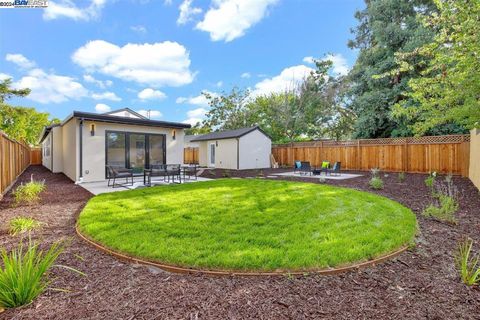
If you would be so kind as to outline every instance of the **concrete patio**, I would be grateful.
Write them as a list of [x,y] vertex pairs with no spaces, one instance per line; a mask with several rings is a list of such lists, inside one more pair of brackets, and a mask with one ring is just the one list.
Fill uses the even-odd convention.
[[[116,186],[115,188],[108,186],[107,180],[96,182],[81,183],[77,184],[93,194],[96,195],[104,193],[116,192],[120,191],[131,190],[139,188],[147,188],[150,186],[144,185],[143,181],[143,177],[135,177],[133,185]],[[168,185],[173,183],[171,182],[169,183],[165,181],[160,177],[156,178],[152,178],[151,182],[152,186],[163,185]],[[189,179],[183,180],[182,178],[182,183],[189,183],[207,181],[212,180],[212,179],[200,177],[197,177],[197,179]],[[121,182],[122,179],[118,180]]]
[[359,174],[340,173],[342,174],[331,174],[327,175],[323,173],[319,175],[301,174],[299,172],[295,172],[291,171],[293,172],[273,173],[272,174],[272,175],[279,176],[283,176],[298,177],[307,178],[318,179],[322,178],[332,180],[344,180],[351,179],[363,176]]

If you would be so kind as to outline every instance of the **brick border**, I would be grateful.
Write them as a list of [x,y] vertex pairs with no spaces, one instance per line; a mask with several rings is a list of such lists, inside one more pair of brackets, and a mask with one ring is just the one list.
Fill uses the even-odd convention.
[[166,264],[145,259],[138,258],[125,254],[117,252],[102,245],[83,234],[80,231],[76,223],[75,230],[79,237],[97,249],[103,252],[125,261],[135,263],[156,267],[165,271],[182,274],[197,274],[215,276],[274,276],[297,275],[313,274],[326,275],[332,275],[352,271],[356,271],[362,268],[374,266],[387,260],[389,260],[399,255],[408,249],[408,246],[403,246],[399,249],[379,257],[375,259],[338,268],[323,269],[317,270],[291,271],[255,272],[250,272],[230,270],[200,269],[182,267]]

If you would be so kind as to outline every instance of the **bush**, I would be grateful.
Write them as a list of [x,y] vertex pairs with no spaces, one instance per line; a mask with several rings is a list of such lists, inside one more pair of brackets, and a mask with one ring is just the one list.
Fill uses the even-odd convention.
[[373,176],[369,182],[370,187],[373,189],[378,190],[383,189],[384,185],[383,180],[381,178],[377,177]]
[[46,252],[39,249],[37,244],[29,241],[27,248],[25,249],[22,243],[8,254],[4,248],[0,252],[3,268],[0,268],[0,308],[11,308],[21,306],[31,302],[49,286],[50,282],[46,275],[48,271],[53,265],[59,255],[63,252],[64,248],[60,243],[54,243]]
[[448,222],[452,223],[456,223],[456,220],[454,214],[458,209],[458,204],[456,200],[452,197],[444,194],[437,195],[438,201],[437,205],[433,204],[429,205],[423,212],[422,215],[429,217],[433,217],[439,220]]
[[405,181],[406,175],[405,177],[405,172],[400,172],[398,175],[398,180],[401,184],[402,183]]
[[11,234],[14,235],[21,233],[28,232],[40,227],[41,223],[40,222],[28,217],[19,217],[12,219],[9,224],[9,229]]
[[436,172],[432,172],[425,180],[425,185],[433,191],[434,186],[436,177],[437,176]]
[[459,271],[462,282],[469,286],[476,285],[480,284],[480,268],[479,261],[480,257],[478,255],[470,257],[471,252],[472,250],[473,242],[471,239],[467,238],[460,243],[457,252],[455,256],[455,260],[458,271]]
[[32,175],[31,181],[25,184],[21,184],[13,193],[15,200],[16,205],[23,203],[31,204],[36,202],[40,199],[39,194],[46,189],[44,182],[34,181]]

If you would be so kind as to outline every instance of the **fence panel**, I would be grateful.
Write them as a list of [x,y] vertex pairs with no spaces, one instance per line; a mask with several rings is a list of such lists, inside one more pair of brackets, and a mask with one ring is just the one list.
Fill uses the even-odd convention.
[[32,165],[41,165],[42,163],[42,149],[40,148],[32,148],[30,151],[31,166]]
[[189,164],[199,164],[199,150],[198,148],[188,147],[189,148],[184,148],[184,163]]
[[4,133],[0,131],[0,198],[10,187],[14,183],[16,179],[30,164],[30,148],[26,145],[13,140],[7,137]]
[[348,170],[369,170],[373,168],[379,168],[386,171],[401,172],[426,173],[436,171],[442,173],[450,173],[464,176],[468,176],[470,144],[470,135],[451,135],[444,136],[374,139],[367,139],[343,141],[315,141],[273,145],[272,153],[280,166],[292,166],[295,160],[308,161],[315,166],[320,166],[322,161],[334,162],[338,161],[342,162],[342,168]]

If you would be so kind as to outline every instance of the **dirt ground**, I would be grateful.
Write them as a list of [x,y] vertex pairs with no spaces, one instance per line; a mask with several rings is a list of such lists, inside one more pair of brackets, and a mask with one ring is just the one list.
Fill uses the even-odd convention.
[[[86,277],[55,267],[52,272],[54,280],[51,287],[69,290],[65,292],[49,290],[29,305],[21,308],[8,310],[0,314],[0,319],[480,319],[480,289],[464,286],[460,281],[454,266],[453,254],[460,239],[466,235],[474,239],[476,252],[480,252],[480,193],[467,178],[454,178],[460,194],[460,209],[457,213],[458,224],[454,226],[422,217],[420,213],[432,200],[424,183],[425,175],[407,173],[405,182],[399,184],[396,173],[383,176],[385,188],[377,193],[398,201],[412,209],[417,215],[420,228],[416,247],[395,259],[373,267],[333,276],[308,275],[300,277],[219,277],[173,274],[151,267],[126,263],[98,251],[78,238],[74,230],[76,216],[92,195],[72,182],[62,174],[53,174],[40,166],[31,166],[20,178],[18,183],[29,180],[31,175],[37,180],[45,180],[47,188],[39,205],[12,207],[11,194],[7,194],[0,204],[0,246],[8,249],[20,241],[19,236],[13,237],[6,230],[9,220],[17,216],[30,216],[44,223],[43,229],[34,232],[33,237],[45,244],[61,239],[68,239],[70,244],[58,262],[84,272]],[[205,171],[202,176],[213,178],[228,176],[267,176],[278,169],[240,172],[219,170]],[[326,183],[370,191],[367,185],[369,174],[362,171],[362,177],[340,181],[327,181]],[[291,180],[301,180],[312,182],[310,178],[284,178]]]

